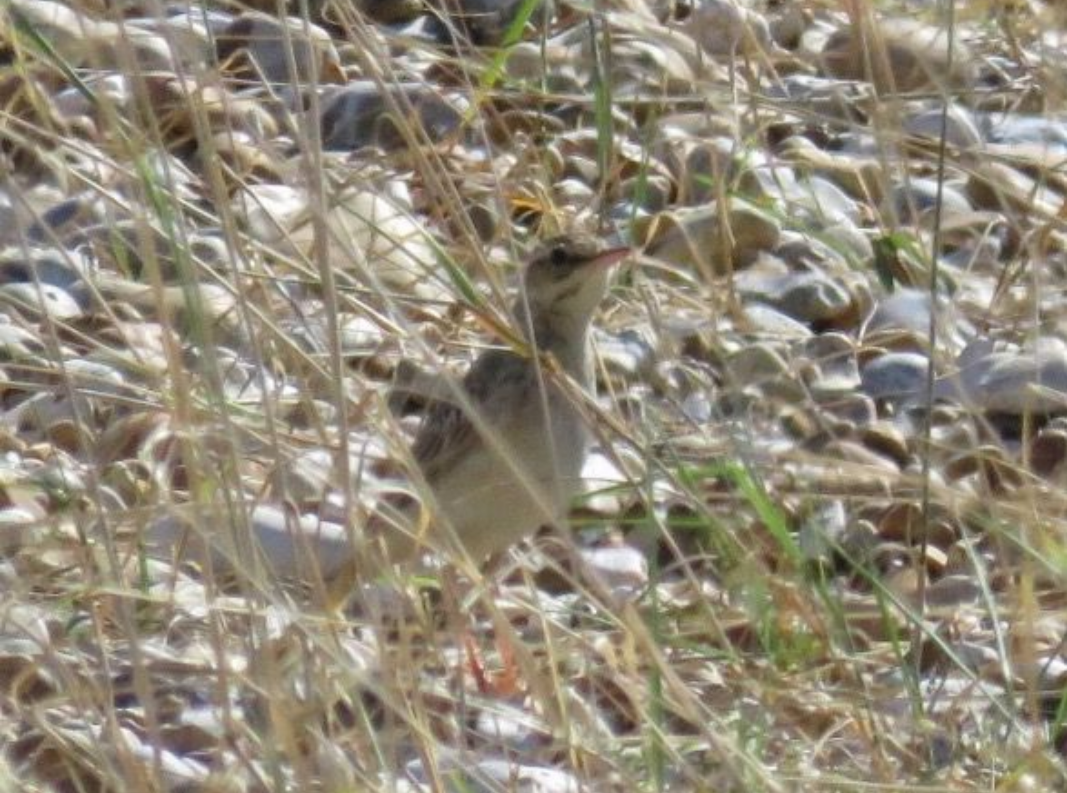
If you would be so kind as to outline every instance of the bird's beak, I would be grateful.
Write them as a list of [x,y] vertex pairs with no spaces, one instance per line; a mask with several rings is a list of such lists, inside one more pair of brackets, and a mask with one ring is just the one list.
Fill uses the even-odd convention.
[[628,246],[610,248],[597,254],[589,260],[588,264],[599,267],[607,268],[623,260],[633,252],[632,248]]

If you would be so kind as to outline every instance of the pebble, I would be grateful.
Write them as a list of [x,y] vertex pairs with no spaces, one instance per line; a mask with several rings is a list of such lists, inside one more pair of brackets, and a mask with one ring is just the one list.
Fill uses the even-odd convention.
[[920,222],[934,212],[940,199],[942,216],[953,215],[968,215],[973,211],[969,201],[960,188],[952,184],[944,184],[939,188],[936,179],[912,178],[906,182],[895,187],[892,196],[894,213],[904,222],[911,223]]
[[[925,620],[988,685],[1019,686],[998,670],[1005,663],[1053,690],[1063,686],[1062,623],[994,642],[985,598],[1006,615],[1019,599],[1020,546],[1000,540],[1005,527],[1056,526],[1067,476],[1067,233],[1063,229],[1067,119],[1037,65],[1064,48],[1045,3],[1014,3],[1011,40],[989,35],[988,20],[959,16],[953,64],[933,14],[886,20],[895,10],[867,4],[879,37],[833,4],[702,0],[678,4],[615,3],[596,12],[548,0],[368,0],[295,3],[163,4],[93,0],[10,0],[1,13],[17,35],[7,41],[0,205],[0,616],[29,614],[24,635],[8,620],[0,647],[25,785],[94,786],[91,768],[118,768],[57,682],[116,695],[128,777],[191,790],[233,769],[235,790],[271,779],[321,778],[325,787],[521,789],[737,788],[736,768],[719,762],[709,780],[683,751],[654,772],[618,755],[618,740],[640,734],[643,703],[656,700],[666,735],[695,735],[685,687],[730,724],[756,712],[768,735],[788,734],[809,775],[864,776],[868,757],[839,752],[841,712],[824,709],[825,654],[810,590],[767,527],[790,531],[838,604],[848,636],[869,663],[872,695],[909,736],[908,688],[888,647],[915,627],[883,594],[926,598]],[[405,451],[421,407],[485,348],[522,348],[509,318],[519,254],[539,239],[573,228],[624,236],[636,249],[597,313],[594,331],[598,448],[587,461],[572,523],[613,532],[611,543],[581,553],[618,600],[603,604],[570,580],[560,598],[546,593],[542,575],[503,591],[498,580],[530,552],[521,546],[483,574],[403,571],[419,595],[371,596],[393,576],[370,570],[340,634],[309,573],[342,570],[365,514],[412,490]],[[320,675],[278,676],[270,694],[306,724],[338,724],[345,741],[314,734],[298,768],[231,734],[232,724],[263,725],[258,658]],[[405,692],[429,719],[417,737],[385,708],[386,763],[359,763],[383,717],[352,718],[352,693]],[[984,745],[969,721],[959,719],[903,741],[903,756],[929,759],[920,742],[935,737],[935,770],[966,788],[973,770],[956,746]],[[516,630],[521,674],[497,691],[465,674],[464,632],[486,648]],[[675,677],[658,700],[627,619],[670,604],[653,637]],[[820,753],[775,715],[792,710],[751,701],[752,665],[797,702],[828,750]],[[948,662],[930,716],[966,712],[975,685]],[[1029,564],[1028,601],[1053,618],[1063,584],[1053,564]],[[147,745],[131,667],[161,696],[154,712],[162,748]],[[34,744],[46,723],[57,746],[82,750],[79,781]],[[789,657],[768,660],[760,599],[769,599]],[[277,583],[249,575],[253,560],[230,544],[233,527],[243,530]],[[866,76],[876,37],[887,46],[888,72]],[[381,659],[354,665],[349,642],[367,640]],[[131,614],[138,627],[139,662],[120,633]],[[199,504],[247,504],[241,522]],[[341,481],[337,455],[347,444],[349,481]],[[232,700],[216,708],[221,668]],[[938,152],[947,97],[943,184]],[[542,665],[561,685],[547,697]],[[930,362],[935,376],[933,405],[925,400]],[[765,763],[782,764],[773,740]]]
[[723,238],[724,229],[718,206],[714,203],[690,209],[683,209],[655,216],[644,225],[652,235],[645,237],[646,254],[665,260],[715,272],[723,272],[746,265],[758,251],[773,250],[780,238],[780,224],[769,215],[748,203],[737,201],[731,203],[726,220],[730,238]]
[[846,323],[854,313],[855,305],[852,297],[844,286],[834,279],[817,272],[796,272],[784,276],[746,281],[741,288],[750,295],[766,301],[784,314],[810,327]]
[[1051,476],[1062,468],[1064,462],[1067,457],[1067,428],[1056,426],[1050,426],[1040,430],[1031,442],[1029,456],[1030,463],[1034,471],[1043,476]]
[[282,20],[270,15],[256,12],[248,12],[237,17],[216,35],[217,58],[223,69],[251,80],[263,80],[274,83],[294,84],[344,82],[344,76],[339,57],[329,34],[322,28],[295,17]]
[[880,472],[889,475],[899,474],[900,469],[894,461],[881,454],[853,441],[845,440],[833,440],[822,450],[827,456],[842,463],[861,466],[872,471]]
[[890,352],[874,358],[861,369],[860,378],[862,391],[875,400],[904,400],[919,397],[926,390],[929,374],[929,362],[926,356],[917,353],[899,352]]
[[774,49],[768,24],[764,17],[734,0],[700,0],[686,20],[685,29],[710,56],[733,56],[743,51],[753,56],[759,53],[765,54]]
[[[353,555],[348,531],[344,526],[320,520],[316,515],[289,515],[281,506],[262,504],[251,509],[248,519],[248,537],[272,573],[282,577],[307,577],[309,570],[316,569],[320,575],[327,579],[343,569]],[[144,538],[153,553],[167,560],[179,555],[201,562],[209,557],[220,570],[240,570],[244,564],[241,551],[232,545],[233,532],[224,530],[204,520],[190,521],[178,516],[164,516],[150,524]]]
[[920,108],[908,113],[902,121],[902,128],[908,134],[937,141],[944,135],[945,142],[960,149],[978,148],[985,142],[977,122],[966,108],[954,103],[950,105],[947,113],[940,108]]
[[983,116],[980,120],[985,128],[990,142],[1010,146],[1017,146],[1027,144],[1036,144],[1067,154],[1067,119],[1062,115],[1035,116],[1016,113],[997,113]]
[[[828,74],[842,79],[868,81],[868,63],[873,63],[873,82],[881,93],[908,92],[934,88],[950,89],[968,85],[974,78],[975,65],[971,53],[961,41],[955,41],[950,61],[948,34],[943,30],[908,19],[885,20],[874,30],[862,30],[850,25],[843,27],[829,37],[821,53],[822,64]],[[875,47],[884,47],[885,61],[877,56],[867,59],[868,42],[880,42]]]
[[432,145],[446,140],[460,129],[466,108],[464,102],[418,85],[391,85],[386,95],[372,81],[355,81],[328,95],[321,103],[322,113],[321,119],[323,144],[330,151],[344,151],[373,146],[389,151],[408,147],[410,139],[403,134],[393,119],[399,114],[409,122],[417,119],[418,125],[413,133],[416,143],[427,141]]
[[634,594],[648,584],[648,563],[643,553],[633,547],[621,545],[607,546],[581,549],[581,554],[584,561],[604,585],[617,594]]
[[763,303],[757,302],[746,302],[742,312],[746,322],[752,331],[761,334],[765,334],[773,339],[791,339],[800,340],[812,337],[812,331],[804,324],[776,309]]
[[888,329],[912,331],[921,334],[928,334],[930,324],[931,302],[929,292],[906,288],[896,290],[893,294],[879,301],[864,324],[864,333],[869,334],[875,331]]
[[756,344],[744,348],[731,356],[728,362],[729,372],[736,382],[747,385],[776,380],[780,378],[788,378],[790,374],[790,368],[786,362],[774,348],[765,344]]
[[505,34],[520,12],[529,11],[529,22],[536,26],[546,17],[541,4],[550,0],[541,0],[530,9],[525,9],[522,0],[460,0],[454,4],[437,1],[433,3],[436,12],[429,19],[439,41],[448,44],[455,43],[454,30],[460,33],[458,45],[465,41],[478,46],[493,46],[503,43]]
[[883,422],[876,422],[862,428],[860,437],[863,444],[876,453],[890,458],[902,468],[907,464],[911,456],[908,446],[908,441],[903,432],[896,426]]
[[0,284],[0,306],[6,304],[25,309],[39,315],[46,315],[54,320],[63,321],[75,319],[82,316],[83,312],[76,299],[67,290],[48,284],[18,283]]
[[982,410],[1018,415],[1026,413],[1047,414],[1067,411],[1067,346],[1057,340],[1051,340],[1032,350],[996,351],[991,344],[976,343],[961,354],[958,375],[939,379],[935,386],[935,397],[961,399],[966,404]]

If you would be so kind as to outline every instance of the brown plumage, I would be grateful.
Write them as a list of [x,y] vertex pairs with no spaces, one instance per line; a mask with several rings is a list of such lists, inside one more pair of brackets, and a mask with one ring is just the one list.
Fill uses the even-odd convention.
[[[590,435],[580,412],[554,375],[539,367],[536,357],[508,349],[492,349],[481,354],[461,383],[463,398],[436,402],[430,407],[413,447],[413,455],[436,501],[430,546],[455,549],[456,540],[475,562],[562,518],[578,487]],[[594,311],[606,292],[611,265],[626,257],[628,249],[610,248],[594,238],[560,238],[547,243],[532,257],[523,274],[523,289],[512,311],[531,349],[555,359],[562,370],[592,394],[595,384],[588,349],[588,334]],[[411,541],[395,537],[389,542],[393,557],[407,555],[412,549]]]

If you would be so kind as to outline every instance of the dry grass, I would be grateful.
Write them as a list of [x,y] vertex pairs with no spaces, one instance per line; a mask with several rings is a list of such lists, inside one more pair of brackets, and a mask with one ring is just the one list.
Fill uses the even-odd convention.
[[[665,142],[654,138],[655,120],[678,107],[716,112],[732,88],[710,77],[685,95],[621,95],[610,80],[613,37],[598,14],[573,29],[593,38],[597,91],[566,97],[509,73],[505,48],[431,49],[416,41],[390,41],[346,4],[329,5],[346,66],[376,84],[405,144],[386,153],[324,151],[319,93],[306,91],[306,113],[284,108],[287,87],[249,73],[255,99],[236,99],[229,72],[208,68],[167,82],[115,42],[118,64],[103,64],[34,23],[4,14],[0,184],[22,219],[13,248],[72,250],[69,228],[43,216],[48,194],[77,195],[94,220],[87,312],[69,319],[13,309],[11,327],[33,329],[32,356],[12,353],[1,364],[0,487],[0,790],[405,790],[419,781],[431,790],[867,791],[1052,790],[1062,786],[1064,506],[1060,480],[1037,476],[989,432],[973,476],[946,482],[942,468],[961,451],[936,416],[910,444],[920,462],[894,474],[805,447],[779,430],[783,411],[822,418],[810,393],[783,407],[772,386],[746,398],[724,364],[751,340],[739,328],[732,272],[640,257],[606,302],[600,324],[610,334],[637,329],[654,358],[629,370],[606,355],[596,425],[603,449],[630,476],[573,513],[582,538],[615,529],[649,559],[648,583],[623,594],[597,576],[523,548],[485,572],[467,560],[424,571],[359,568],[347,600],[310,564],[297,581],[278,581],[255,548],[256,505],[273,504],[283,516],[320,509],[358,538],[367,506],[364,441],[402,471],[412,424],[387,410],[389,381],[399,360],[453,372],[503,326],[513,259],[529,239],[576,222],[559,189],[560,162],[579,152],[598,169],[586,223],[632,227],[601,216],[626,178],[653,179]],[[482,161],[417,125],[393,52],[433,60],[469,104],[461,129],[492,156]],[[432,242],[391,239],[400,227],[373,216],[351,240],[337,237],[338,196],[400,190],[410,191],[409,217],[433,231]],[[164,515],[191,515],[191,537],[227,536],[230,557],[182,565],[147,554],[144,532]],[[1040,245],[1059,246],[1061,217],[1036,217],[1014,264],[1042,298],[1063,288],[1037,274]],[[975,592],[965,605],[929,598],[925,574],[950,545]],[[546,105],[586,119],[586,137],[508,128],[507,112]],[[748,94],[737,79],[749,136],[737,145],[759,152],[776,115],[818,113]],[[309,197],[304,225],[257,233],[273,210],[259,184],[301,186]],[[382,270],[381,246],[423,244],[433,265],[403,285]],[[908,169],[890,104],[877,117],[884,174]],[[316,450],[336,504],[317,503],[295,463]],[[838,523],[877,527],[884,554],[839,542]],[[86,132],[57,106],[57,85],[86,106],[97,127]],[[707,187],[722,200],[745,198],[744,169]],[[916,162],[973,167],[958,151],[915,151]],[[130,96],[119,101],[98,79],[106,69],[128,75]],[[924,286],[938,275],[899,250],[897,266]],[[42,393],[56,409],[15,422],[15,407]],[[119,384],[73,361],[103,362],[126,377]],[[711,418],[695,420],[684,399],[705,400]],[[257,142],[250,130],[277,127]]]

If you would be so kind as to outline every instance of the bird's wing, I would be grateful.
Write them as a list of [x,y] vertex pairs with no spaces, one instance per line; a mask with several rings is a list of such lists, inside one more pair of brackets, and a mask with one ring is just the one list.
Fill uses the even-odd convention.
[[535,366],[531,360],[508,350],[490,350],[480,356],[461,383],[470,409],[451,401],[436,401],[430,407],[413,446],[413,453],[427,480],[432,483],[441,472],[449,470],[477,446],[486,443],[469,413],[476,410],[480,424],[487,428],[498,427],[511,413],[520,410],[528,400],[536,399],[539,392]]

